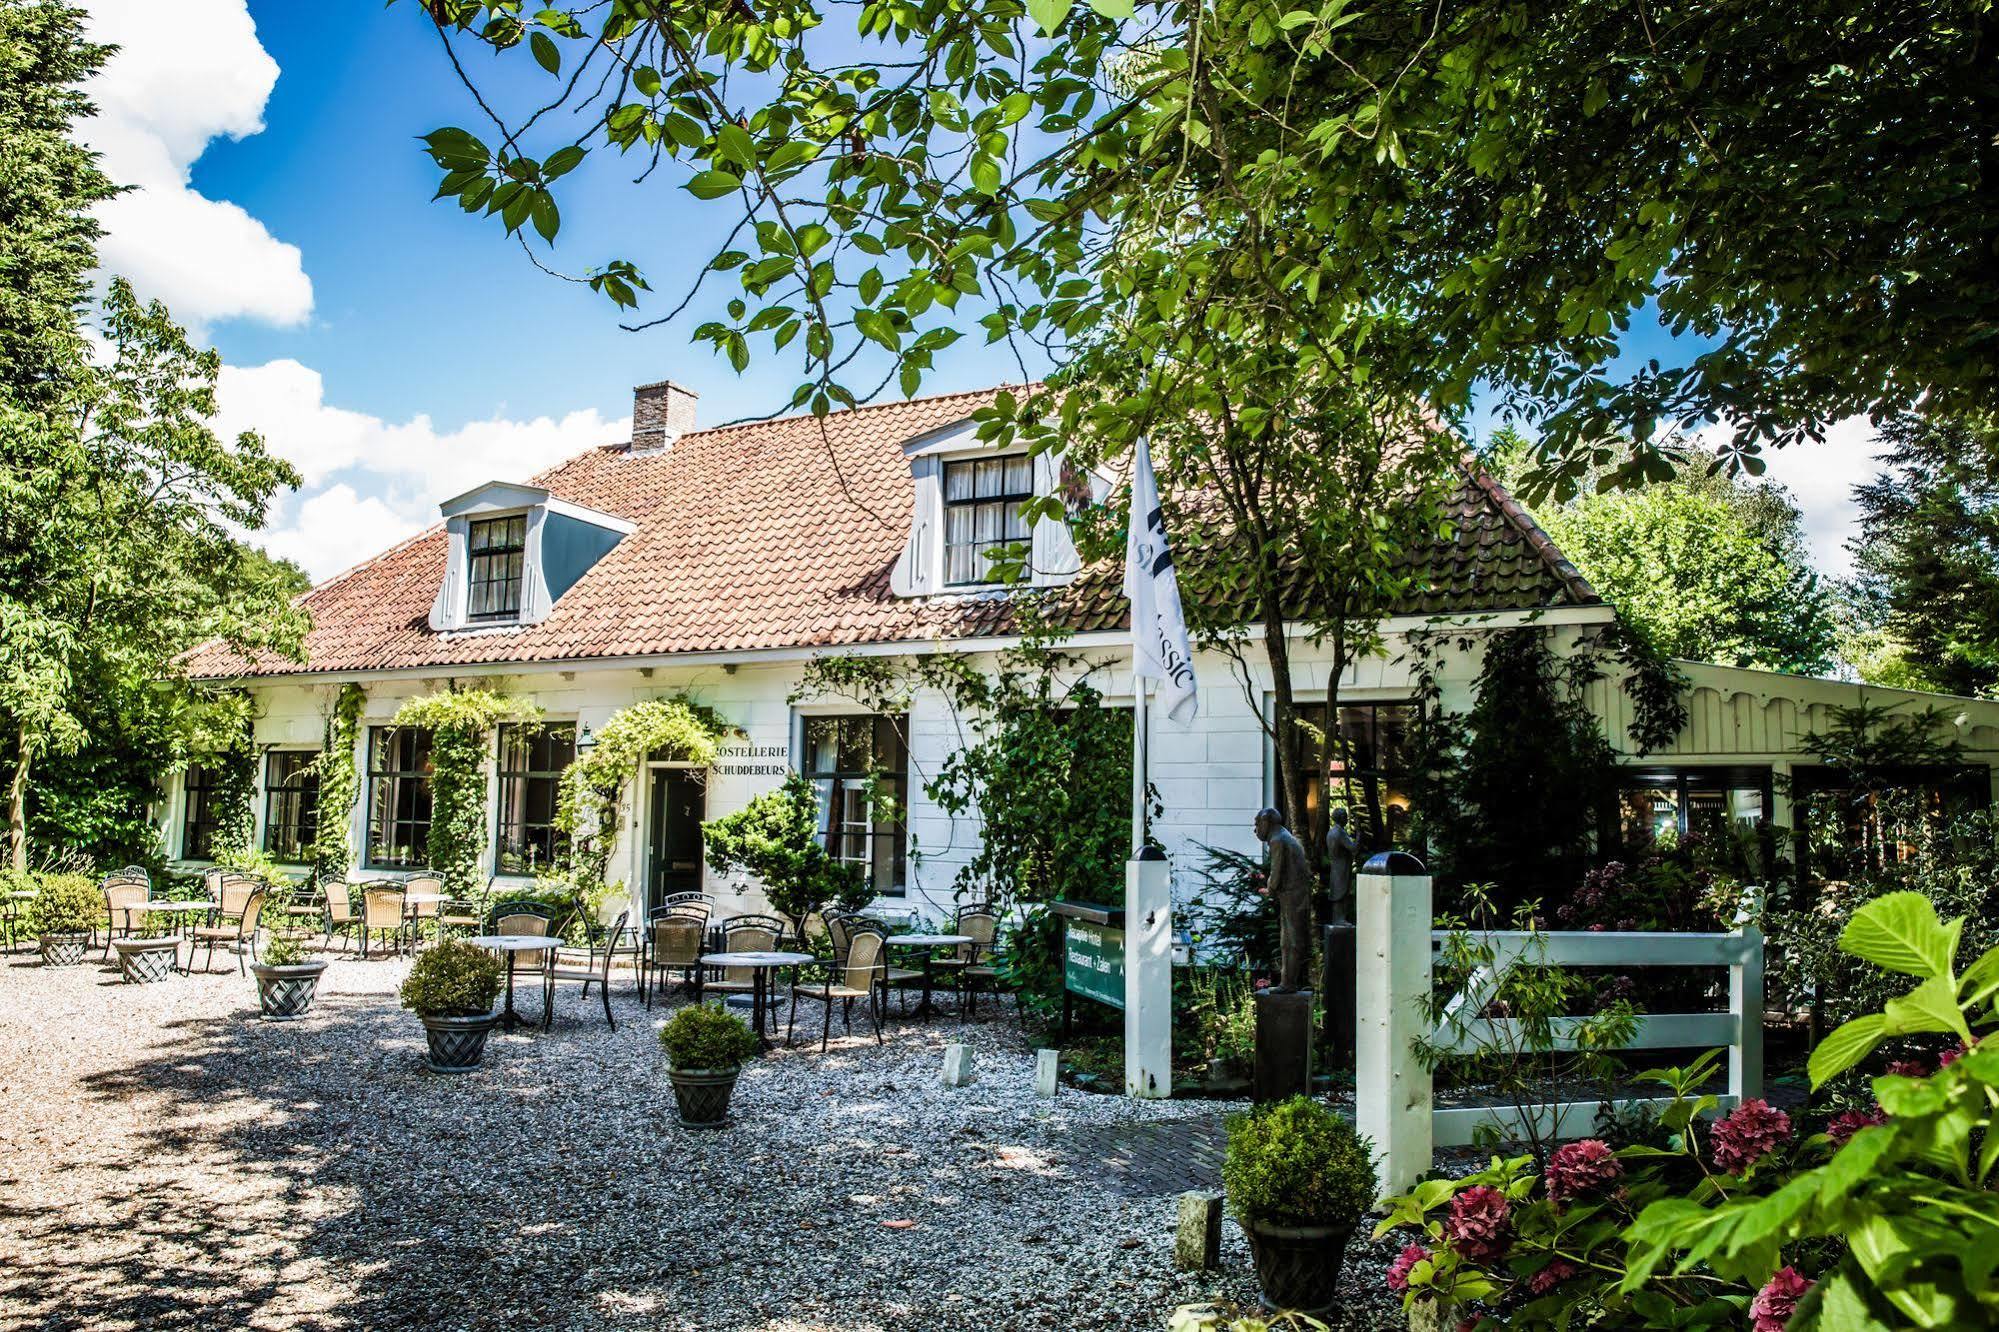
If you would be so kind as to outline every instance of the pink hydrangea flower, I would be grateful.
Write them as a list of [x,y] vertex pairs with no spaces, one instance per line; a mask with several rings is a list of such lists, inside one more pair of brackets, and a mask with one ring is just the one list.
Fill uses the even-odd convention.
[[1948,1066],[1971,1051],[1976,1042],[1976,1037],[1970,1044],[1961,1043],[1958,1047],[1944,1052],[1939,1056],[1938,1063],[1939,1069]]
[[1403,1249],[1387,1270],[1385,1281],[1388,1288],[1399,1293],[1406,1292],[1409,1286],[1409,1274],[1418,1263],[1428,1261],[1433,1255],[1420,1244],[1410,1243]]
[[1563,1145],[1551,1155],[1544,1173],[1544,1180],[1550,1200],[1559,1203],[1605,1191],[1622,1177],[1622,1167],[1611,1148],[1600,1140],[1586,1139]]
[[1495,1263],[1505,1256],[1511,1241],[1510,1207],[1504,1193],[1490,1186],[1478,1185],[1456,1194],[1442,1228],[1456,1250],[1470,1261],[1481,1264]]
[[1728,1173],[1741,1176],[1758,1160],[1781,1145],[1791,1135],[1791,1121],[1786,1113],[1771,1106],[1763,1099],[1751,1099],[1741,1104],[1735,1111],[1715,1125],[1711,1132],[1711,1145],[1715,1166]]
[[1754,1298],[1750,1306],[1751,1332],[1783,1332],[1799,1301],[1815,1284],[1787,1265],[1776,1273]]
[[1567,1260],[1558,1258],[1528,1277],[1526,1284],[1531,1295],[1538,1297],[1546,1294],[1577,1273],[1581,1269]]
[[1835,1145],[1843,1145],[1862,1129],[1887,1123],[1887,1117],[1884,1111],[1877,1105],[1867,1110],[1849,1110],[1833,1118],[1827,1123],[1826,1132]]
[[1894,1061],[1887,1066],[1886,1073],[1891,1076],[1897,1076],[1921,1079],[1929,1077],[1934,1069],[1925,1061],[1918,1058]]

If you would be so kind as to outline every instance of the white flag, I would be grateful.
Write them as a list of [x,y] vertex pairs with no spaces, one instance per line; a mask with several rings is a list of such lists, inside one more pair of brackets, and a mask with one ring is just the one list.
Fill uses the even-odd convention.
[[1159,696],[1168,717],[1183,724],[1191,723],[1198,711],[1197,688],[1191,661],[1188,633],[1147,442],[1141,437],[1135,451],[1124,590],[1130,600],[1134,655],[1134,676],[1159,681]]

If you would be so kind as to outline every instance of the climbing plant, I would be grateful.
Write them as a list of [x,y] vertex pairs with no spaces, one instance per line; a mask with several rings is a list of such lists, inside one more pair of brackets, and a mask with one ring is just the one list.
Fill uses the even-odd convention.
[[601,888],[622,817],[624,788],[644,760],[652,756],[704,765],[712,764],[720,741],[736,731],[709,708],[684,698],[645,700],[615,712],[597,734],[595,747],[577,757],[563,773],[555,824],[570,842],[571,872],[581,888]]
[[254,834],[254,800],[256,784],[256,748],[254,742],[254,703],[247,690],[221,689],[209,693],[196,704],[192,722],[190,751],[211,774],[209,799],[215,811],[215,827],[209,846],[210,857],[221,858],[250,850]]
[[352,812],[358,800],[360,785],[355,756],[359,738],[359,723],[366,701],[366,692],[358,683],[343,684],[326,719],[322,749],[313,766],[318,784],[318,816],[310,856],[315,878],[322,881],[344,879],[352,863]]
[[487,784],[485,768],[489,737],[495,725],[505,721],[531,721],[539,718],[541,709],[530,701],[479,688],[423,696],[405,700],[396,713],[391,725],[422,728],[431,732],[431,780],[432,814],[428,838],[428,862],[454,892],[469,893],[477,887],[487,839]]

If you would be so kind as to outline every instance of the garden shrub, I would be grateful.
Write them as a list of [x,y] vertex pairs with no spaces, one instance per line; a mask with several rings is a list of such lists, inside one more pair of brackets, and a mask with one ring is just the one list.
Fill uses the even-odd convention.
[[818,793],[810,780],[793,771],[777,789],[758,795],[738,810],[701,825],[707,861],[723,873],[742,870],[757,878],[771,907],[798,925],[809,915],[833,905],[850,912],[863,910],[876,895],[860,865],[844,863],[829,852],[819,831]]
[[264,947],[260,961],[266,965],[276,967],[296,966],[307,960],[303,944],[297,939],[281,935],[272,937]]
[[1255,1222],[1280,1226],[1351,1226],[1373,1203],[1375,1187],[1374,1154],[1371,1143],[1359,1136],[1347,1120],[1323,1102],[1302,1095],[1229,1118],[1222,1175],[1225,1194],[1232,1213],[1245,1225]]
[[1273,973],[1277,967],[1280,939],[1279,911],[1275,902],[1261,891],[1266,877],[1261,856],[1198,843],[1199,860],[1194,871],[1199,886],[1186,904],[1183,916],[1193,942],[1203,955],[1243,960],[1254,972]]
[[[1479,1328],[1790,1328],[1975,1327],[1999,1323],[1999,1292],[1990,1255],[1999,1252],[1999,1208],[1992,1203],[1999,1172],[1999,1043],[1980,1043],[1999,1023],[1999,947],[1958,970],[1965,919],[1943,923],[1922,894],[1897,891],[1859,907],[1840,933],[1839,946],[1851,958],[1904,979],[1880,1011],[1853,1018],[1817,1046],[1808,1065],[1815,1094],[1850,1080],[1863,1062],[1883,1069],[1865,1083],[1872,1099],[1808,1132],[1785,1112],[1753,1099],[1708,1124],[1718,1099],[1705,1092],[1722,1052],[1644,1075],[1672,1092],[1661,1122],[1672,1135],[1669,1146],[1612,1148],[1592,1140],[1564,1145],[1538,1173],[1527,1156],[1503,1161],[1462,1180],[1431,1180],[1394,1200],[1376,1235],[1413,1226],[1422,1238],[1405,1246],[1388,1278],[1409,1304],[1436,1301],[1451,1318]],[[1948,1044],[1940,1059],[1888,1059],[1883,1043],[1908,1038]]]
[[33,876],[39,896],[30,904],[34,930],[37,934],[86,933],[106,919],[104,896],[97,881],[85,875],[69,874],[42,874]]
[[1002,947],[996,963],[1006,988],[1017,996],[1023,1011],[1047,1022],[1061,1014],[1065,987],[1063,968],[1064,944],[1064,919],[1054,914],[1045,904],[1032,904],[1002,923]]
[[448,940],[432,946],[418,956],[400,989],[401,1004],[423,1016],[440,1017],[482,1016],[490,1012],[503,984],[503,965],[492,952],[463,940]]
[[659,1034],[659,1041],[674,1069],[686,1071],[723,1070],[737,1067],[758,1053],[761,1045],[747,1023],[719,1006],[697,1003],[682,1008],[664,1023]]

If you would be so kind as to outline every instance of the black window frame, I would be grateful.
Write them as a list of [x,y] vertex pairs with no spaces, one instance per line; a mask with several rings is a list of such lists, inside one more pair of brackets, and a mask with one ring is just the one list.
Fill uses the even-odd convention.
[[[819,791],[819,834],[829,853],[846,863],[859,863],[866,869],[875,897],[906,898],[909,890],[907,870],[909,749],[906,714],[874,713],[817,713],[802,715],[799,731],[800,760],[796,767]],[[814,729],[830,724],[839,730],[858,723],[868,725],[867,762],[857,766],[839,761],[847,749],[844,737],[836,735],[832,748],[834,764],[823,768],[815,763]],[[850,808],[849,797],[865,801],[866,831],[856,831],[852,819],[834,820],[835,809]],[[896,818],[880,821],[870,792],[882,792],[895,802]],[[880,762],[884,736],[900,756],[900,770],[891,770]],[[878,859],[879,842],[892,836],[894,842],[885,868]],[[865,840],[865,853],[857,856],[842,841],[856,836]]]
[[[432,769],[429,759],[432,734],[427,728],[378,725],[369,727],[368,758],[368,812],[364,838],[363,864],[368,869],[413,870],[430,868],[427,841],[433,816]],[[407,844],[413,852],[409,857],[382,858],[383,826],[380,804],[386,789],[390,801],[399,803],[404,789],[411,791],[410,809],[422,808],[421,816],[391,817],[386,822],[389,829],[406,828],[418,831]],[[409,767],[383,767],[382,744],[400,745],[407,736],[411,754],[391,756],[415,761]],[[391,847],[403,845],[400,841],[390,838]]]
[[[566,841],[554,823],[562,773],[575,758],[576,722],[506,722],[497,727],[495,763],[498,802],[495,820],[493,863],[495,874],[524,877],[535,875],[537,865],[555,864],[567,851]],[[532,767],[534,741],[551,737],[566,732],[567,759],[552,767]],[[529,817],[537,786],[546,795],[546,820]],[[544,860],[519,858],[510,864],[509,853],[519,857],[532,846],[544,848]],[[514,766],[514,761],[523,757],[517,745],[526,744],[525,764]]]
[[[1019,517],[1020,505],[1035,498],[1034,469],[1031,457],[1022,453],[944,460],[939,479],[944,512],[941,542],[945,587],[983,586],[1001,582],[990,571],[990,550],[1029,540],[1029,525]],[[1001,511],[1001,537],[981,540],[977,535],[980,509],[995,509]],[[950,538],[953,511],[968,511],[973,538],[968,542],[955,542]],[[972,576],[954,579],[951,575],[953,549],[969,548],[973,567]],[[972,479],[967,498],[951,499],[951,477],[962,469],[971,469]],[[980,469],[998,469],[1001,491],[981,497],[978,492]],[[1024,465],[1026,474],[1025,491],[1005,490],[1007,472],[1012,464]],[[1018,534],[1009,530],[1018,525]]]
[[[1349,804],[1349,831],[1366,855],[1387,848],[1421,849],[1414,842],[1409,811],[1382,797],[1399,795],[1408,800],[1411,773],[1408,761],[1409,732],[1417,722],[1420,703],[1411,697],[1328,702],[1324,700],[1300,701],[1294,705],[1300,720],[1317,727],[1330,740],[1343,715],[1366,713],[1369,752],[1355,760],[1352,777],[1356,786],[1364,786],[1370,798],[1357,808]],[[1308,804],[1302,829],[1286,814],[1295,834],[1309,841],[1315,856],[1323,850],[1332,808],[1324,788],[1326,769],[1325,754],[1308,732],[1301,737],[1297,751],[1304,768]],[[1384,762],[1380,713],[1386,709],[1400,710],[1403,714],[1400,742]],[[1274,793],[1273,805],[1282,809],[1286,794],[1281,789]],[[1383,808],[1376,812],[1369,803],[1380,798]],[[1386,828],[1376,830],[1377,815]]]
[[[527,517],[526,513],[515,513],[470,519],[467,529],[467,589],[466,616],[468,623],[488,623],[518,620],[521,613],[524,584]],[[510,589],[510,596],[503,592],[498,599],[506,604],[479,610],[482,588]],[[504,541],[481,548],[479,544],[480,534],[496,528],[505,528]],[[499,561],[503,572],[496,576],[483,572]]]
[[183,803],[181,827],[181,858],[187,860],[210,860],[213,855],[213,840],[219,826],[219,814],[215,798],[220,793],[219,774],[208,764],[196,760],[190,762],[183,773]]
[[[265,818],[261,844],[265,853],[284,864],[305,864],[311,859],[311,845],[316,838],[319,779],[316,763],[320,751],[272,749],[265,755]],[[279,830],[288,830],[290,840],[280,843]],[[281,808],[289,797],[292,807],[288,810]],[[281,765],[289,769],[280,777],[278,770]],[[293,760],[305,760],[294,768]]]

